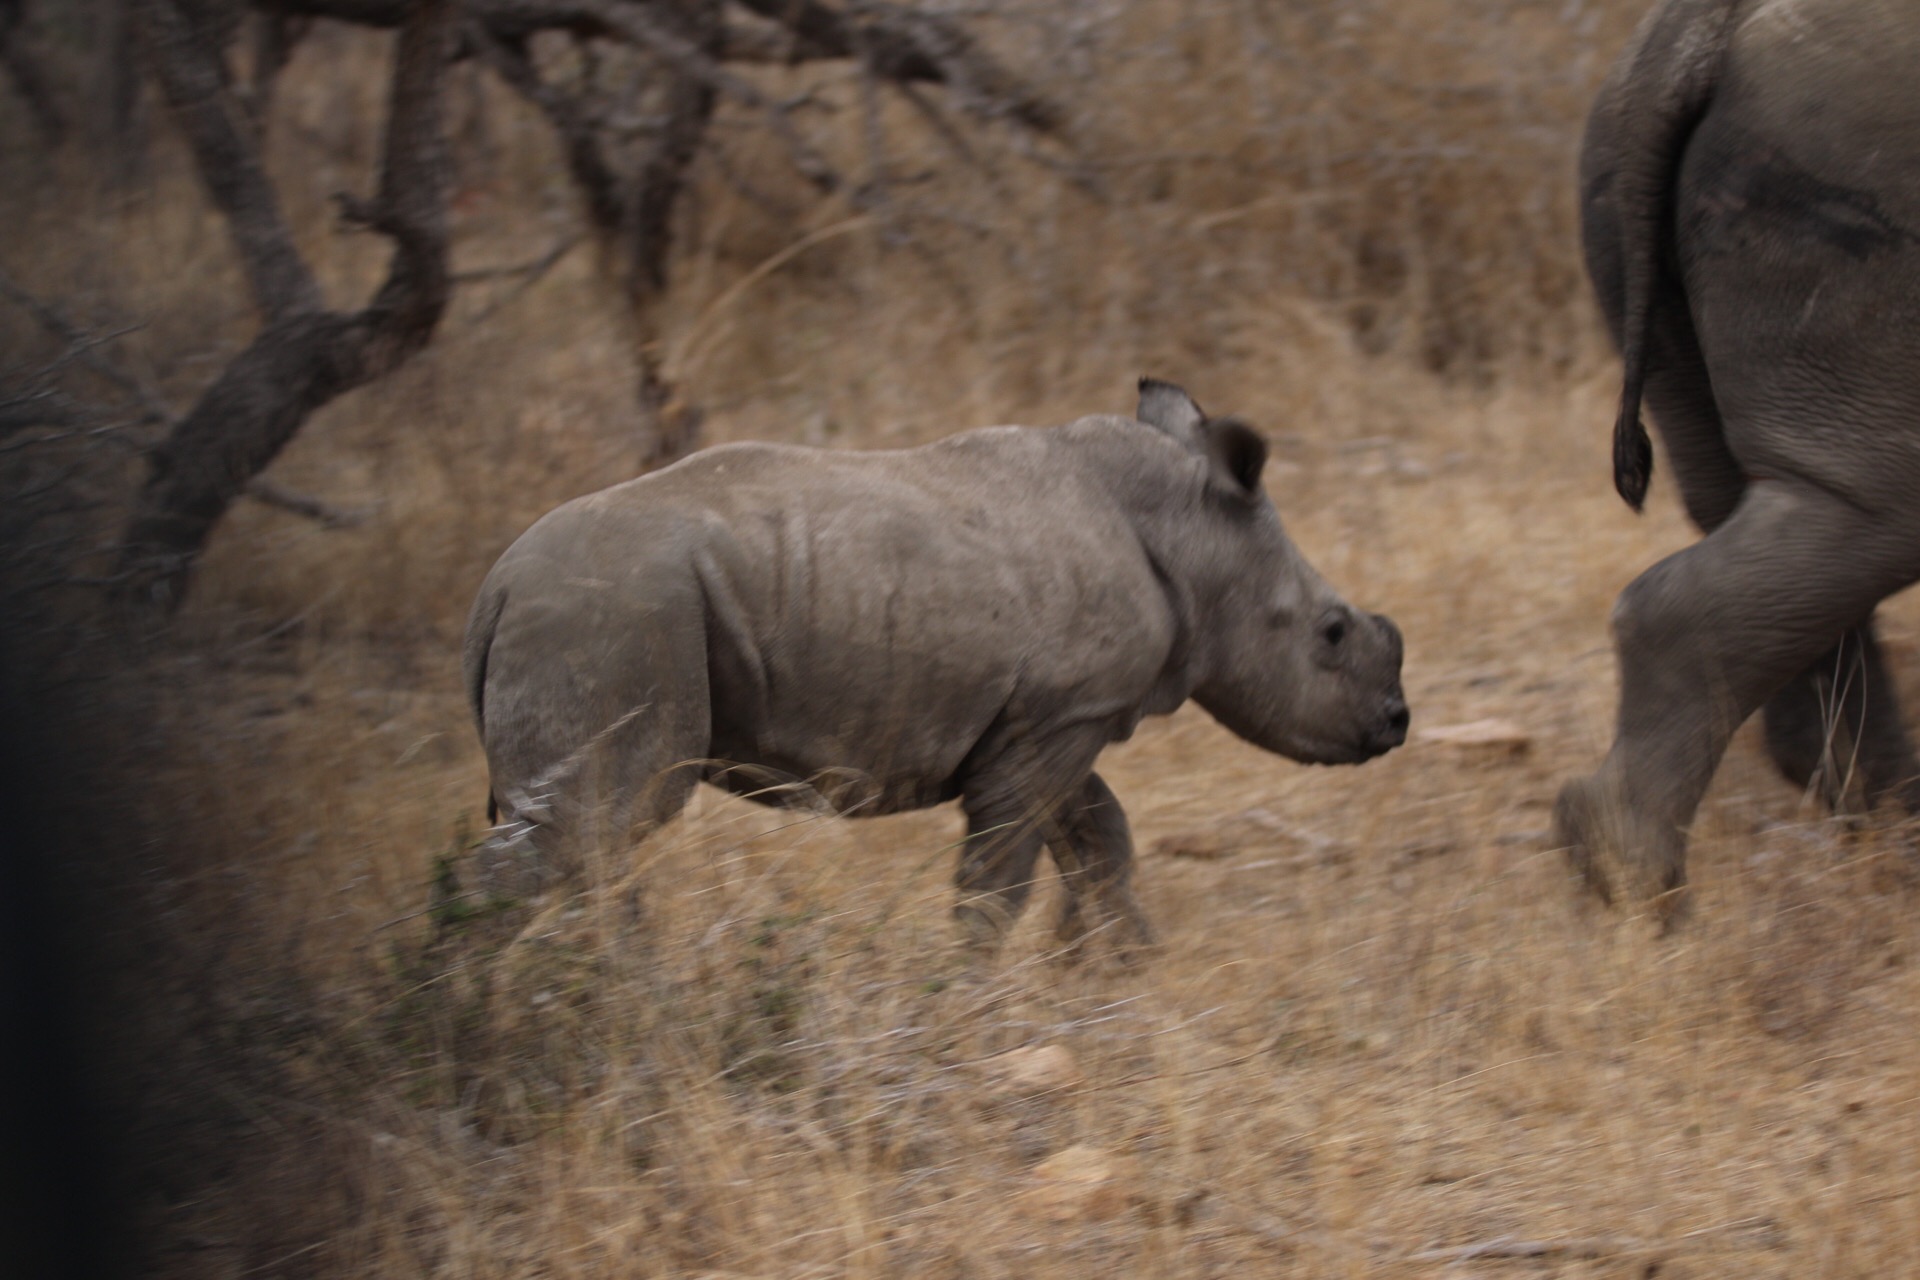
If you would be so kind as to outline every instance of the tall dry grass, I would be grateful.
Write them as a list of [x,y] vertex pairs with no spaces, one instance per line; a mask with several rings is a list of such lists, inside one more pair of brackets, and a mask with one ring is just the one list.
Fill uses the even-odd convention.
[[[988,34],[1073,102],[1074,145],[1035,160],[988,142],[985,177],[893,110],[883,120],[898,200],[886,216],[806,203],[771,146],[729,120],[726,169],[704,168],[674,270],[669,368],[711,412],[710,435],[863,447],[913,443],[968,426],[1127,409],[1132,377],[1157,372],[1266,427],[1276,445],[1268,483],[1298,544],[1349,597],[1400,621],[1416,727],[1500,715],[1531,735],[1526,753],[1487,759],[1420,742],[1359,770],[1305,769],[1246,748],[1192,709],[1146,727],[1102,766],[1134,819],[1140,893],[1165,946],[1144,968],[1059,964],[1045,942],[1049,885],[995,964],[963,966],[947,921],[955,813],[860,821],[764,810],[704,792],[684,818],[639,848],[606,847],[577,891],[502,924],[436,898],[434,882],[478,832],[485,777],[457,680],[458,634],[475,585],[500,548],[555,502],[630,474],[638,458],[624,321],[585,245],[532,287],[469,286],[429,353],[314,419],[273,472],[372,517],[334,532],[258,506],[232,513],[173,632],[117,675],[90,722],[117,779],[101,866],[132,871],[144,1061],[115,1061],[162,1174],[137,1188],[152,1271],[180,1275],[740,1276],[1363,1275],[1772,1276],[1902,1274],[1918,1256],[1914,893],[1905,831],[1882,820],[1836,824],[1781,787],[1743,736],[1695,833],[1696,918],[1675,940],[1578,907],[1543,831],[1556,784],[1605,749],[1612,691],[1604,618],[1620,585],[1691,535],[1666,493],[1636,521],[1607,490],[1605,436],[1614,378],[1577,274],[1570,171],[1584,100],[1637,6],[1552,3],[1182,5],[1156,0],[982,16]],[[9,270],[102,324],[149,319],[115,349],[181,399],[247,336],[235,266],[175,153],[162,147],[149,189],[102,203],[85,168],[11,144],[3,164],[51,180],[8,184]],[[363,181],[375,149],[380,41],[323,29],[292,66],[275,123],[275,167],[304,247],[342,298],[378,277],[382,246],[332,231],[325,196]],[[539,122],[480,83],[464,90],[458,265],[521,262],[568,232],[570,198]],[[1034,1209],[1043,1160],[1076,1145],[1102,1150],[1122,1172],[1112,1213],[1054,1219]],[[1067,1047],[1085,1079],[1038,1095],[1006,1085],[991,1059],[1030,1044]],[[1919,620],[1901,600],[1886,624],[1896,663],[1909,675]],[[857,118],[858,83],[828,76],[820,99]],[[867,163],[858,129],[836,155]]]

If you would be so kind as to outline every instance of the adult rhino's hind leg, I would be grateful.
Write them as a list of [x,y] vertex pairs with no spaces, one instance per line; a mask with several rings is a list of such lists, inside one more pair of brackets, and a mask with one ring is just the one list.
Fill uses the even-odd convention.
[[1852,780],[1859,779],[1862,801],[1869,809],[1887,796],[1897,800],[1909,813],[1920,812],[1920,765],[1904,723],[1895,687],[1878,641],[1871,617],[1788,682],[1765,706],[1764,720],[1767,749],[1777,768],[1796,788],[1815,789],[1829,806],[1838,810],[1845,803]]
[[[1920,811],[1920,772],[1869,620],[1787,682],[1766,705],[1764,720],[1769,751],[1778,769],[1798,788],[1815,787],[1828,807],[1841,808],[1850,778],[1859,777],[1867,806],[1893,793],[1910,811]],[[1676,288],[1660,290],[1650,310],[1645,402],[1651,410],[1686,511],[1697,527],[1709,534],[1733,515],[1749,481],[1728,445],[1723,421],[1684,294]],[[1610,322],[1618,324],[1617,307],[1609,311]]]
[[1781,480],[1751,485],[1733,516],[1700,542],[1660,562],[1629,585],[1615,607],[1614,624],[1621,690],[1615,742],[1598,773],[1564,788],[1555,811],[1556,841],[1602,898],[1652,901],[1661,915],[1678,907],[1685,882],[1685,833],[1735,727],[1825,650],[1846,620],[1866,616],[1882,597],[1914,578],[1910,534],[1884,513],[1869,512],[1817,487]]
[[1089,774],[1079,793],[1061,807],[1047,842],[1062,878],[1064,895],[1055,935],[1071,951],[1078,950],[1091,930],[1110,933],[1125,959],[1152,942],[1151,931],[1130,890],[1134,845],[1123,809],[1107,784],[1096,774]]

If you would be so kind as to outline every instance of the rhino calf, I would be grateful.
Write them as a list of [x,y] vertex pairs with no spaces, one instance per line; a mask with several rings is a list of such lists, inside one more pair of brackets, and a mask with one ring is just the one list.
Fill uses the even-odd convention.
[[1688,513],[1706,536],[1643,573],[1621,594],[1613,616],[1621,678],[1616,740],[1598,773],[1564,788],[1554,816],[1558,842],[1601,897],[1647,898],[1667,912],[1684,900],[1686,830],[1735,728],[1762,707],[1774,762],[1797,783],[1852,773],[1870,801],[1891,795],[1920,810],[1920,773],[1870,621],[1879,601],[1920,578],[1920,92],[1920,12],[1907,0],[1665,0],[1655,5],[1599,93],[1583,142],[1580,170],[1583,241],[1588,271],[1624,360],[1624,390],[1613,443],[1616,488],[1637,509],[1646,491],[1653,455],[1637,411],[1651,407]]
[[1209,419],[1178,386],[1143,379],[1137,420],[1094,415],[1054,429],[991,427],[905,451],[839,452],[763,443],[722,446],[555,509],[513,544],[484,580],[468,624],[463,668],[504,830],[537,866],[570,871],[587,820],[610,815],[614,836],[643,832],[675,815],[701,779],[766,802],[792,802],[801,782],[852,814],[890,813],[959,799],[969,826],[958,864],[958,916],[974,940],[991,945],[1022,907],[1044,844],[1068,887],[1058,933],[1064,942],[1109,923],[1124,942],[1148,935],[1128,890],[1132,844],[1121,806],[1092,768],[1102,748],[1192,698],[1243,739],[1302,762],[1359,764],[1404,742],[1409,716],[1399,681],[1402,641],[1390,620],[1348,606],[1293,547],[1259,481],[1267,452],[1260,435],[1234,419]]

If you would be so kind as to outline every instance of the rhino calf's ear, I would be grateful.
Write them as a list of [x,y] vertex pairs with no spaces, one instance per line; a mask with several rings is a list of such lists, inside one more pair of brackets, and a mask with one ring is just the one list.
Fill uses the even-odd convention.
[[1155,427],[1190,447],[1195,441],[1195,433],[1205,420],[1204,413],[1183,388],[1175,384],[1144,376],[1138,383],[1139,400],[1136,416],[1139,421]]
[[1263,436],[1245,423],[1233,417],[1203,421],[1200,430],[1203,449],[1216,476],[1248,498],[1260,493],[1260,480],[1268,455],[1268,448]]

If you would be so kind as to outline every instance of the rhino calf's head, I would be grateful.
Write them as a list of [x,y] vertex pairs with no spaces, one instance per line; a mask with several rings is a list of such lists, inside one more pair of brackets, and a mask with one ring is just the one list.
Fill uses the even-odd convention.
[[1229,624],[1223,668],[1195,692],[1195,700],[1232,731],[1258,745],[1306,764],[1360,764],[1403,744],[1411,718],[1400,683],[1402,641],[1398,629],[1387,617],[1354,609],[1317,579],[1314,590],[1300,592],[1292,601],[1250,602],[1244,617]]
[[1358,764],[1404,743],[1410,719],[1400,680],[1403,647],[1399,629],[1385,616],[1355,609],[1326,582],[1289,539],[1260,481],[1267,453],[1260,435],[1234,418],[1209,419],[1179,387],[1149,379],[1141,381],[1138,416],[1206,459],[1208,513],[1202,524],[1201,568],[1194,579],[1200,672],[1192,697],[1232,732],[1263,748],[1305,763]]

